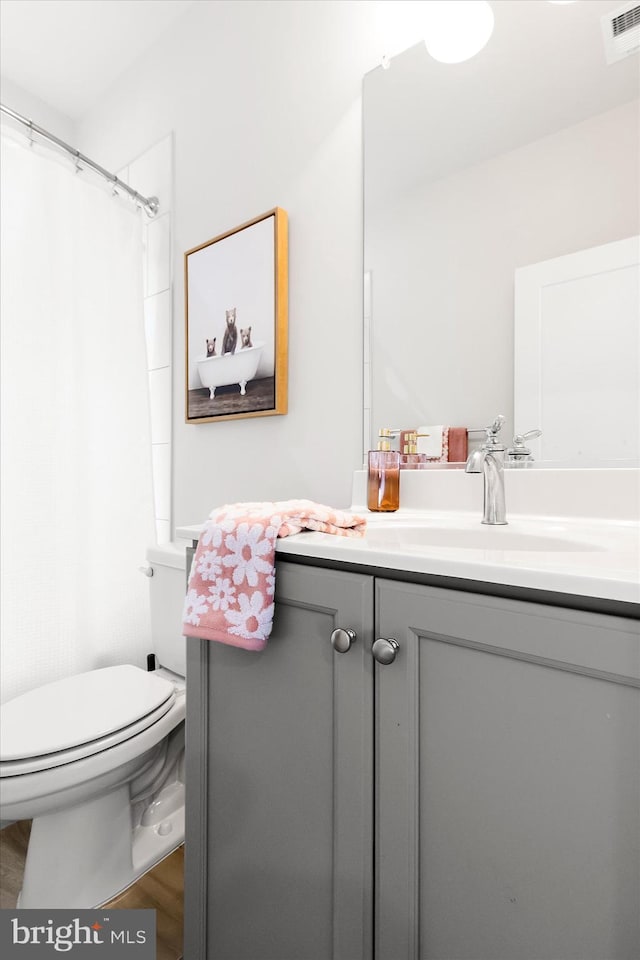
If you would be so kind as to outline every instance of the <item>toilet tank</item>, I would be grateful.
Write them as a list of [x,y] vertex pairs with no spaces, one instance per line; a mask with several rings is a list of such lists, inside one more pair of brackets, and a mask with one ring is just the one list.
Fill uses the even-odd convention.
[[150,595],[152,645],[158,661],[158,665],[166,668],[183,677],[186,673],[186,642],[182,632],[182,614],[186,589],[186,544],[181,545],[169,543],[148,548],[146,556],[153,573],[148,579]]

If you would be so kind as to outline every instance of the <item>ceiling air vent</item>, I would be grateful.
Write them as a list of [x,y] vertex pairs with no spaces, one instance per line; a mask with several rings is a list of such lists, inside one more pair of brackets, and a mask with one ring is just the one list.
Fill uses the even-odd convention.
[[604,39],[606,63],[611,64],[620,60],[640,49],[640,3],[633,2],[626,4],[607,14],[601,18]]

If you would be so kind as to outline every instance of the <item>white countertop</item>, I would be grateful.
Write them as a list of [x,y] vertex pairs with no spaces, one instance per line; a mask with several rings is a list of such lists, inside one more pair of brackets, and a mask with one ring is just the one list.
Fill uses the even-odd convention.
[[[586,521],[582,519],[561,520],[512,516],[507,527],[486,527],[467,513],[402,510],[386,515],[364,513],[368,518],[367,533],[361,539],[308,532],[277,540],[276,551],[278,557],[306,557],[408,572],[458,578],[612,600],[640,603],[640,526],[634,521]],[[177,537],[198,540],[202,525],[177,528]],[[473,546],[458,545],[469,534]],[[527,550],[529,536],[536,548]],[[447,544],[448,533],[455,542]]]
[[[277,547],[278,555],[312,556],[403,571],[444,576],[586,596],[640,603],[640,533],[637,524],[584,523],[532,520],[528,518],[512,518],[507,527],[486,527],[474,520],[453,514],[419,515],[398,511],[394,516],[398,529],[398,539],[377,540],[376,533],[380,527],[395,522],[383,517],[370,520],[365,537],[361,539],[306,533],[279,541]],[[461,547],[457,545],[410,543],[403,537],[400,522],[411,525],[417,521],[428,535],[429,527],[439,532],[448,526],[455,531],[470,529],[473,523],[478,523],[478,535],[486,534],[486,546]],[[570,542],[569,549],[533,550],[503,548],[500,535],[507,532],[548,538],[550,542],[560,543],[565,539]]]
[[[277,540],[277,557],[305,557],[392,570],[477,581],[607,600],[640,603],[640,469],[628,469],[505,471],[508,526],[491,527],[481,524],[482,478],[459,471],[409,471],[401,473],[401,509],[391,514],[371,513],[360,505],[366,500],[366,473],[355,471],[351,510],[367,517],[367,535],[355,538],[308,532]],[[176,528],[176,536],[197,541],[203,524]]]

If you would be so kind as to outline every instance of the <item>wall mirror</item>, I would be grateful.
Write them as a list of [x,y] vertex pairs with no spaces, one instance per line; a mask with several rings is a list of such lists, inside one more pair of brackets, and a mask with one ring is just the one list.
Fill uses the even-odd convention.
[[[549,3],[544,0],[492,0],[496,28],[486,47],[476,57],[459,64],[436,63],[421,42],[365,76],[363,91],[364,133],[364,255],[365,287],[364,419],[366,449],[381,426],[407,429],[428,423],[481,427],[501,412],[506,418],[504,439],[554,422],[555,442],[535,448],[538,461],[550,465],[627,465],[638,458],[638,257],[625,276],[625,308],[632,320],[624,325],[610,323],[619,306],[605,302],[582,323],[575,316],[557,340],[546,335],[541,348],[562,383],[564,364],[570,364],[573,396],[565,396],[560,407],[551,405],[544,359],[514,364],[514,349],[531,350],[531,337],[516,338],[516,276],[531,268],[635,237],[640,233],[640,173],[639,130],[640,54],[634,53],[608,64],[602,20],[620,8],[620,2]],[[538,405],[516,403],[522,370],[539,375]],[[556,299],[545,330],[554,332],[572,297]],[[617,390],[610,370],[616,356],[632,358],[624,367],[625,390]],[[618,440],[602,442],[603,432],[619,421],[625,423]],[[615,351],[602,353],[602,345],[615,326]],[[608,377],[599,377],[598,358],[607,355]],[[561,443],[578,432],[580,446]]]

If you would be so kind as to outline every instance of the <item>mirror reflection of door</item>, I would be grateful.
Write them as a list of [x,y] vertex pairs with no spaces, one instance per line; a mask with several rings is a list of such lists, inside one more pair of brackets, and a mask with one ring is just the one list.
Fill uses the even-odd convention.
[[536,422],[542,430],[542,436],[530,442],[536,460],[579,466],[600,463],[622,466],[637,465],[640,457],[640,237],[632,237],[516,270],[515,323],[515,368],[514,389],[515,417],[518,422]]

